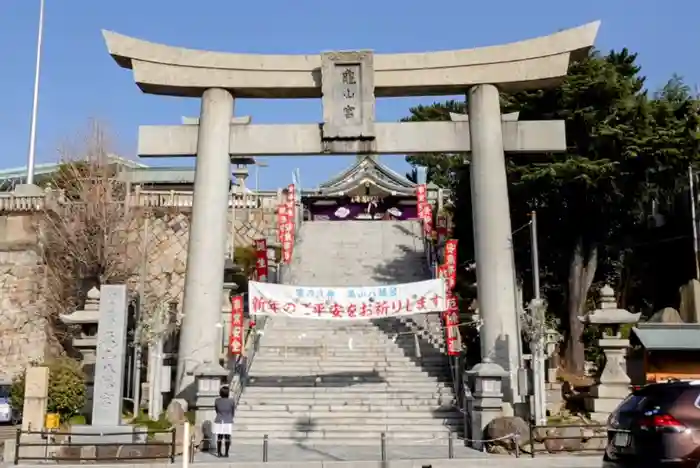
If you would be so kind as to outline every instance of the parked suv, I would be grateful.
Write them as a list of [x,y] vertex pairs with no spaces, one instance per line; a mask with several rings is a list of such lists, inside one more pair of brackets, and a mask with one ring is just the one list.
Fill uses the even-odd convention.
[[608,421],[608,440],[604,457],[604,467],[609,468],[674,467],[700,468],[700,381],[686,382],[675,381],[649,385],[635,391],[626,398],[611,415]]

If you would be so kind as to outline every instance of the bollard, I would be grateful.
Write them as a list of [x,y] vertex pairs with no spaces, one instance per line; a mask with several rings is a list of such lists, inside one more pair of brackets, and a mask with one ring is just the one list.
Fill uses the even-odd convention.
[[[191,444],[190,431],[190,424],[187,420],[183,426],[183,439],[182,468],[188,468],[190,461]],[[175,447],[173,447],[173,454],[175,451]]]
[[14,452],[14,465],[19,465],[20,450],[21,438],[22,430],[20,426],[17,430],[16,434]]
[[387,461],[386,439],[386,435],[383,431],[381,434],[380,442],[381,456],[381,460],[382,462]]
[[[175,428],[171,428],[171,432],[170,463],[175,463],[176,451],[177,440]],[[183,439],[183,444],[186,443],[186,438],[184,441]]]
[[450,459],[454,459],[454,442],[453,435],[454,434],[450,433],[448,439],[448,458]]
[[266,433],[263,437],[262,457],[262,461],[264,462],[268,462],[268,447],[269,439],[267,434]]

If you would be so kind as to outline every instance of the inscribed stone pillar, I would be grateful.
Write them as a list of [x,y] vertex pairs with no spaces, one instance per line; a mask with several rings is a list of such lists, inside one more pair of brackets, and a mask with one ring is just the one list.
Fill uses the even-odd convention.
[[216,327],[220,320],[221,306],[221,293],[224,281],[223,277],[227,236],[227,214],[230,179],[229,141],[231,120],[233,112],[233,96],[225,89],[208,89],[202,95],[198,137],[193,200],[183,303],[183,318],[180,335],[176,389],[179,396],[188,400],[190,404],[194,403],[194,380],[193,369],[204,362],[219,361],[219,343],[214,339]]
[[468,103],[471,151],[471,186],[477,279],[477,290],[480,314],[483,321],[480,334],[482,356],[501,366],[508,374],[504,386],[504,394],[507,401],[517,402],[517,383],[516,372],[519,366],[519,342],[520,338],[516,302],[516,293],[511,224],[505,163],[499,95],[497,88],[492,85],[478,85],[469,90]]
[[99,314],[93,397],[92,426],[112,428],[121,425],[122,415],[123,383],[125,380],[125,358],[127,350],[127,320],[128,310],[127,287],[123,285],[102,285],[100,291]]
[[26,370],[25,383],[25,388],[22,417],[22,430],[26,431],[30,430],[35,431],[40,431],[44,426],[47,409],[48,399],[49,375],[49,367],[31,367]]

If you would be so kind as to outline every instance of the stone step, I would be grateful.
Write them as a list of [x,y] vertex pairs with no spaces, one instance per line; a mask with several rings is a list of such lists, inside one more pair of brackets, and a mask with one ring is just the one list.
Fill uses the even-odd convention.
[[424,368],[419,366],[387,367],[358,367],[352,368],[331,366],[320,368],[310,368],[260,365],[256,363],[249,372],[248,376],[273,377],[277,376],[281,377],[318,378],[325,379],[329,378],[349,380],[355,378],[375,378],[396,379],[418,377],[428,380],[451,378],[450,368],[438,367]]
[[411,361],[399,361],[391,363],[383,363],[377,364],[360,362],[348,363],[334,363],[325,361],[314,363],[274,362],[270,362],[266,360],[259,360],[255,358],[254,369],[268,371],[286,371],[290,373],[307,374],[317,374],[327,372],[362,372],[368,369],[384,372],[434,371],[447,370],[451,369],[448,363],[426,363],[422,364]]
[[355,398],[359,394],[367,394],[372,393],[376,395],[402,395],[406,397],[414,396],[423,398],[435,395],[439,395],[452,394],[452,389],[448,387],[441,387],[434,385],[423,386],[419,388],[412,386],[396,387],[398,386],[382,386],[376,387],[371,384],[363,384],[351,387],[325,387],[321,386],[315,387],[296,387],[292,386],[286,387],[262,387],[252,386],[249,384],[246,388],[245,392],[249,395],[268,395],[282,397],[290,397],[293,395],[303,395],[314,396],[328,394],[333,395],[334,398],[344,398],[342,397]]
[[330,424],[337,425],[370,425],[378,424],[382,425],[399,426],[406,424],[417,425],[425,424],[428,425],[440,425],[460,423],[463,419],[461,414],[456,414],[448,418],[436,417],[429,415],[422,417],[417,417],[413,416],[401,418],[397,417],[375,417],[366,413],[358,415],[349,415],[345,414],[329,416],[327,415],[313,415],[310,417],[303,414],[281,413],[272,412],[262,417],[259,413],[252,413],[236,415],[235,423],[246,426],[265,425],[272,423],[289,425],[298,424],[317,424],[319,428]]
[[[435,402],[447,400],[452,401],[455,396],[451,393],[431,394],[425,395],[408,392],[394,393],[371,393],[365,394],[349,393],[345,395],[360,404],[364,404],[370,402],[374,404],[383,403],[404,401],[413,404],[418,404],[422,402]],[[285,394],[260,392],[261,393],[248,393],[247,391],[243,393],[240,401],[258,401],[284,397],[284,403],[293,404],[298,404],[302,401],[306,402],[310,400],[320,404],[335,403],[343,405],[349,403],[339,400],[339,395],[334,393],[306,392],[300,392],[296,393],[284,392]]]
[[424,363],[447,363],[447,357],[443,355],[429,355],[420,357],[420,358],[399,353],[379,353],[365,354],[350,351],[341,353],[337,352],[328,354],[323,356],[310,356],[306,354],[295,354],[290,351],[285,356],[284,351],[276,352],[257,352],[255,358],[256,362],[260,360],[268,362],[275,362],[273,361],[286,362],[302,359],[317,358],[315,362],[329,362],[346,363],[350,362],[363,363],[384,363],[411,362],[414,360]]
[[316,413],[361,413],[370,412],[378,416],[409,413],[422,414],[450,414],[459,410],[452,404],[452,400],[442,402],[434,400],[431,404],[409,403],[403,403],[397,400],[384,403],[368,402],[354,402],[332,404],[324,403],[316,403],[312,400],[304,402],[298,401],[289,402],[285,401],[270,401],[262,402],[246,400],[237,405],[237,411],[251,411],[260,412],[277,411],[281,413],[311,412]]
[[[268,435],[268,439],[272,444],[277,440],[284,440],[295,439],[299,441],[314,441],[318,439],[332,440],[338,445],[365,445],[376,443],[379,449],[381,434],[385,432],[386,440],[396,440],[404,443],[429,442],[433,440],[440,441],[446,441],[455,431],[447,427],[441,428],[432,428],[413,431],[399,431],[402,427],[392,430],[378,431],[354,430],[321,432],[315,431],[307,431],[285,430],[276,431],[258,430],[238,430],[234,427],[232,435],[232,440],[254,439],[262,441],[264,435]],[[359,439],[363,443],[358,443]]]
[[[301,346],[289,344],[285,347],[279,340],[275,339],[275,345],[267,345],[261,344],[258,352],[262,355],[279,355],[285,353],[291,354],[293,353],[311,356],[323,354],[341,357],[348,356],[358,357],[359,355],[380,353],[392,356],[404,356],[408,355],[413,356],[415,353],[413,346],[402,348],[391,342],[386,343],[375,346],[361,346],[354,343],[350,346],[347,342],[336,342],[327,346]],[[427,350],[424,357],[427,358],[441,358],[445,359],[445,356],[436,351]]]
[[444,406],[451,406],[455,400],[450,394],[436,398],[395,398],[389,399],[371,398],[353,399],[347,402],[342,402],[337,399],[306,397],[286,398],[281,402],[274,399],[247,397],[240,400],[238,407],[248,406],[257,409],[271,408],[275,409],[306,410],[312,408],[317,409],[342,408],[349,408],[348,410],[355,408],[360,408],[365,411],[403,411],[415,409],[428,409],[432,410]]
[[443,430],[449,432],[449,427],[439,422],[433,423],[423,421],[418,424],[401,423],[393,424],[387,424],[380,422],[365,424],[351,422],[346,424],[338,424],[332,423],[326,424],[322,424],[314,420],[310,423],[300,422],[261,424],[242,424],[238,422],[234,422],[234,431],[252,431],[281,432],[288,431],[311,432],[326,434],[349,432],[393,432],[397,431],[407,433],[412,433],[439,432]]
[[395,367],[391,368],[384,368],[372,367],[363,369],[359,368],[348,370],[340,370],[338,367],[309,369],[310,368],[292,368],[280,366],[258,366],[256,365],[248,375],[265,376],[296,377],[319,377],[325,380],[328,379],[334,380],[358,378],[368,378],[378,376],[389,378],[408,378],[415,377],[427,379],[433,378],[434,374],[443,375],[449,375],[446,368],[437,368],[434,370],[425,370],[418,366],[399,368]]
[[249,376],[247,383],[247,388],[256,388],[313,389],[337,389],[329,393],[340,393],[342,389],[360,387],[362,392],[368,392],[413,391],[438,390],[447,389],[452,390],[452,384],[445,381],[423,377],[419,378],[387,379],[380,377],[350,380],[346,378],[333,380],[324,378],[304,377],[260,376]]
[[303,412],[307,411],[339,413],[344,412],[370,412],[380,414],[417,412],[432,413],[439,411],[456,411],[455,400],[446,398],[442,399],[435,399],[430,402],[416,401],[412,402],[400,400],[381,402],[373,401],[320,402],[316,402],[311,399],[305,401],[299,400],[290,401],[289,403],[285,401],[254,399],[242,401],[236,406],[242,411],[260,411]]

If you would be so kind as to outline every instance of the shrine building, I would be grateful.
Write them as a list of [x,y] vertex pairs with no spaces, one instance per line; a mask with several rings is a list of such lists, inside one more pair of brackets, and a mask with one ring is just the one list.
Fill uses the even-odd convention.
[[[314,189],[302,189],[301,196],[305,219],[314,221],[329,220],[380,220],[385,219],[404,220],[417,218],[416,187],[421,182],[419,173],[417,182],[412,181],[381,163],[376,155],[358,157],[353,165]],[[429,200],[440,209],[449,192],[431,183],[427,184]]]

